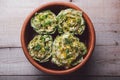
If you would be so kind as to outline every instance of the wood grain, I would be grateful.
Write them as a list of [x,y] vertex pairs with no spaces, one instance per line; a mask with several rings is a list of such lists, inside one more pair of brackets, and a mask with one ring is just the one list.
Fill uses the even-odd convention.
[[[24,21],[28,14],[34,10],[34,9],[43,4],[47,2],[54,1],[59,1],[57,0],[42,0],[44,1],[36,0],[16,0],[18,1],[14,0],[0,0],[0,47],[19,47],[20,45],[20,33],[22,25]],[[63,1],[70,1],[68,0],[60,0]]]
[[120,16],[119,18],[120,14],[119,15],[120,11],[120,8],[119,10],[120,6],[120,0],[113,0],[115,1],[111,0],[107,1],[108,0],[89,0],[91,1],[85,0],[73,0],[73,3],[77,5],[81,8],[88,14],[91,19],[92,19],[93,23],[102,23],[100,24],[107,23],[114,23],[112,24],[116,23],[114,24],[120,23]]
[[20,41],[20,33],[22,25],[27,15],[40,5],[50,1],[59,1],[57,0],[8,0],[0,0],[0,80],[14,80],[12,79],[19,80],[38,80],[42,79],[46,80],[50,80],[54,79],[59,80],[71,80],[76,79],[81,80],[79,79],[90,80],[120,80],[120,77],[112,77],[115,76],[120,76],[120,0],[61,0],[64,1],[72,1],[72,3],[78,6],[88,14],[88,15],[91,19],[94,25],[96,33],[96,45],[97,45],[93,54],[90,59],[84,66],[84,67],[74,73],[64,76],[52,76],[48,74],[46,74],[38,70],[28,62],[22,51]]
[[94,23],[95,31],[98,32],[117,32],[115,33],[120,32],[120,23],[116,24],[110,23],[109,24],[103,23],[104,24],[98,23]]
[[[120,43],[120,32],[116,30],[115,31],[111,30],[113,31],[102,31],[100,28],[101,31],[99,31],[95,29],[96,31],[96,45],[108,46],[109,45],[119,45]],[[4,34],[4,33],[4,32],[0,30],[0,42],[0,47],[21,47],[20,36],[20,34],[16,32],[17,33],[12,33],[6,32],[10,34]],[[120,28],[119,26],[118,28]],[[1,33],[3,33],[2,35]],[[107,27],[106,29],[107,30]],[[109,30],[109,27],[108,29]],[[2,36],[3,35],[5,36]]]
[[[101,76],[105,75],[116,76],[120,76],[120,53],[119,55],[120,50],[120,46],[96,46],[95,50],[91,58],[85,66],[79,70],[72,74],[69,75],[84,75],[82,76],[87,75],[97,75]],[[0,55],[1,53],[0,62],[0,75],[49,75],[47,74],[46,74],[38,70],[27,61],[25,56],[24,56],[23,52],[21,48],[2,48],[4,49],[0,49]]]
[[98,80],[120,80],[120,77],[96,77],[82,76],[73,76],[75,77],[71,76],[73,77],[69,76],[0,76],[0,80],[54,80],[52,79],[57,80],[95,80],[93,79]]
[[[109,0],[109,2],[101,0],[94,0],[90,1],[86,0],[73,0],[73,3],[77,5],[83,9],[90,17],[94,24],[94,25],[96,32],[96,45],[116,45],[116,43],[120,44],[120,36],[119,38],[120,32],[120,17],[118,17],[120,12],[119,0],[115,0],[114,2],[111,0]],[[39,0],[33,1],[25,0],[25,3],[24,0],[13,0],[12,2],[9,0],[1,0],[0,3],[0,27],[0,47],[21,47],[20,40],[20,33],[22,25],[27,15],[33,10],[37,7],[44,3],[45,2],[47,2],[48,0],[43,1],[42,4]],[[106,3],[109,3],[109,5],[106,5]],[[55,0],[50,0],[50,1],[54,1]],[[68,1],[70,0],[65,0]],[[19,4],[20,3],[22,4]],[[97,9],[98,8],[100,9]]]

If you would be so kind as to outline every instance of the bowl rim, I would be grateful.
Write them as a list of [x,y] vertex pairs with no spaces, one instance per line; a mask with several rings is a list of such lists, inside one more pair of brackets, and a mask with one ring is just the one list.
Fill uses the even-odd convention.
[[[21,41],[21,45],[23,50],[26,57],[32,65],[36,67],[37,69],[47,73],[50,74],[61,75],[70,73],[75,71],[82,67],[88,60],[90,57],[94,49],[95,45],[95,39],[96,39],[95,35],[95,31],[92,23],[90,19],[84,11],[74,4],[70,2],[58,1],[57,2],[55,1],[53,2],[48,2],[41,5],[37,8],[32,11],[27,17],[24,22],[22,26],[21,33],[21,38],[20,36]],[[25,30],[29,21],[34,14],[38,11],[45,8],[45,7],[52,6],[54,5],[58,5],[71,7],[71,8],[79,10],[83,12],[83,15],[88,25],[88,28],[91,28],[89,29],[91,34],[90,38],[91,36],[90,40],[92,42],[88,44],[91,44],[87,53],[85,57],[81,63],[69,69],[65,70],[60,70],[62,71],[58,70],[54,70],[46,68],[42,66],[33,60],[31,56],[30,57],[29,53],[27,49],[27,46],[25,44],[25,37],[24,33],[25,35]]]

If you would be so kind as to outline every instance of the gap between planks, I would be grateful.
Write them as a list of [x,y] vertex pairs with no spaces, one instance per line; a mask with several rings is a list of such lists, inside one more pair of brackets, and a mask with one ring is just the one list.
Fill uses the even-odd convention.
[[72,2],[72,0],[69,1]]
[[37,76],[42,77],[71,77],[69,78],[74,77],[109,77],[110,78],[115,77],[119,77],[120,79],[120,76],[116,75],[73,75],[72,77],[72,74],[60,75],[53,75],[47,74],[49,75],[0,75],[1,78],[1,76],[5,77],[9,76],[10,77],[21,77],[19,76],[28,77],[39,77]]

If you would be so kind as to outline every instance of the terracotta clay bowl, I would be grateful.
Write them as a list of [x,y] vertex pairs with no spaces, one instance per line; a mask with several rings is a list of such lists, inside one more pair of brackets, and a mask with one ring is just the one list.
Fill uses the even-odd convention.
[[[36,9],[32,12],[30,14],[25,20],[23,26],[22,25],[21,36],[21,40],[22,48],[26,57],[30,62],[33,65],[38,69],[44,72],[51,74],[61,75],[70,73],[75,71],[79,69],[87,62],[91,55],[95,46],[95,33],[93,25],[90,19],[85,12],[80,9],[80,8],[73,4],[69,2],[51,2],[47,3],[43,5],[42,5]],[[50,10],[56,14],[57,15],[61,10],[66,9],[68,8],[71,8],[82,11],[83,12],[83,16],[85,20],[86,24],[86,28],[84,34],[83,32],[82,36],[78,36],[82,42],[84,42],[87,46],[87,50],[88,50],[86,55],[84,57],[83,61],[77,65],[69,69],[66,69],[68,70],[58,67],[50,62],[44,63],[41,64],[32,59],[32,58],[29,54],[27,47],[28,44],[31,39],[37,34],[33,29],[30,24],[30,21],[32,17],[33,17],[36,12],[40,12],[44,10]],[[58,34],[54,34],[53,37],[54,37]]]

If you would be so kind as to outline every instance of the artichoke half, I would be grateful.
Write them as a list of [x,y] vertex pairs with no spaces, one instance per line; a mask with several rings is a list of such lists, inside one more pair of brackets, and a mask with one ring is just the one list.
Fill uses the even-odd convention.
[[79,39],[79,38],[73,36],[72,34],[68,33],[64,33],[63,35],[59,36],[57,36],[53,43],[52,52],[52,62],[57,65],[63,67],[67,69],[78,64],[82,61],[83,57],[83,55],[85,55],[87,51],[87,49],[84,43],[80,42]]
[[49,35],[37,35],[29,42],[28,47],[28,49],[30,54],[33,59],[41,63],[49,61],[50,56],[51,58],[51,53],[53,40],[51,36]]
[[39,13],[34,14],[36,15],[31,19],[31,25],[36,32],[40,34],[53,34],[55,32],[57,24],[56,25],[57,20],[56,19],[56,15],[52,12],[49,10],[44,11]]
[[82,12],[77,10],[71,9],[64,9],[66,10],[62,10],[57,16],[58,27],[58,31],[61,35],[61,33],[70,32],[71,33],[80,35],[84,32],[85,28],[85,22],[82,15]]

